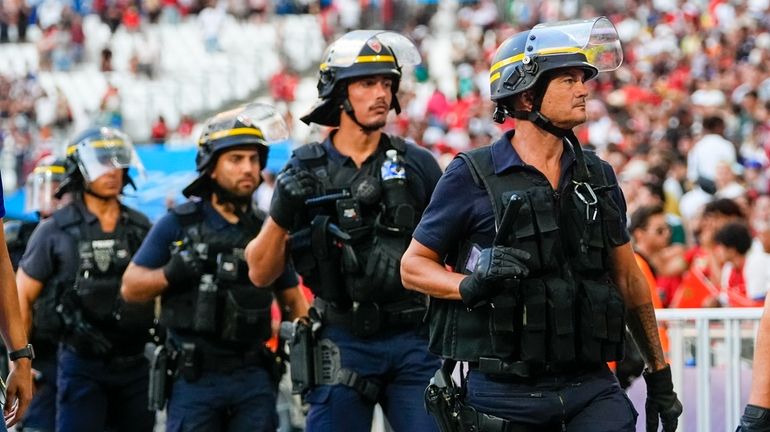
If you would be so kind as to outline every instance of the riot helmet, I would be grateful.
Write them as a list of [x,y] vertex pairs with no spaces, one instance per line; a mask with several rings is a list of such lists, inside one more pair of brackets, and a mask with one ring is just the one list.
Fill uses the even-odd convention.
[[253,147],[257,149],[261,168],[265,169],[268,155],[268,147],[276,142],[288,139],[289,135],[288,127],[282,115],[271,105],[260,103],[253,103],[214,115],[207,121],[198,143],[198,149],[196,157],[196,170],[199,176],[182,191],[186,197],[194,196],[203,197],[208,195],[214,186],[210,176],[218,158],[224,151],[244,147]]
[[104,199],[90,190],[89,185],[98,178],[114,169],[124,169],[123,187],[128,184],[135,188],[134,182],[129,175],[129,169],[135,169],[139,175],[144,175],[144,168],[137,154],[130,138],[120,130],[111,127],[90,128],[77,136],[67,148],[66,154],[64,179],[56,192],[56,197],[60,198],[65,192],[71,191],[75,192],[82,191]]
[[319,68],[318,92],[319,98],[308,114],[300,119],[307,124],[315,123],[336,128],[340,123],[340,106],[360,127],[367,128],[359,123],[347,97],[347,84],[353,79],[369,76],[382,75],[389,76],[393,78],[391,108],[400,114],[401,108],[396,97],[402,74],[402,67],[406,65],[412,66],[421,63],[421,57],[417,48],[412,41],[400,34],[381,30],[357,30],[348,33],[331,44],[325,52]]
[[[543,95],[553,73],[559,70],[569,68],[579,68],[585,71],[585,81],[595,78],[599,72],[616,70],[622,62],[623,55],[619,37],[613,24],[605,16],[589,20],[575,20],[536,25],[531,30],[515,34],[502,43],[494,56],[490,70],[490,82],[491,100],[497,104],[494,116],[495,121],[502,123],[507,115],[517,118],[531,121],[541,128],[562,138],[568,131],[555,126],[540,111]],[[511,97],[529,90],[534,90],[534,103],[532,111],[517,111],[513,106]]]
[[25,204],[24,208],[26,213],[36,212],[42,216],[49,215],[66,203],[54,197],[54,193],[65,178],[65,158],[58,158],[53,155],[48,155],[40,160],[36,166],[26,179],[25,188]]

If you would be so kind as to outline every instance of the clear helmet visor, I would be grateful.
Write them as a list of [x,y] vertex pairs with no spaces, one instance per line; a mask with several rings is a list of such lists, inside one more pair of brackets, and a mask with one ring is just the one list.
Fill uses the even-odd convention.
[[144,177],[144,168],[131,141],[126,135],[116,131],[112,131],[108,134],[103,134],[81,141],[68,149],[70,153],[77,150],[77,161],[80,170],[87,182],[92,182],[109,172],[116,169],[131,169],[130,175]]
[[[419,51],[412,41],[403,35],[394,32],[379,30],[355,30],[344,35],[329,46],[323,56],[324,61],[321,65],[322,70],[332,67],[347,67],[357,63],[377,61],[394,61],[400,66],[412,66],[420,64],[422,60]],[[360,55],[365,45],[369,46],[374,53],[382,52],[382,55]],[[396,58],[391,60],[389,53],[383,49],[383,45],[387,46],[392,51]]]
[[530,31],[526,46],[525,53],[530,56],[535,55],[561,54],[566,53],[581,53],[585,55],[587,62],[597,68],[599,72],[611,71],[616,69],[622,64],[623,54],[620,40],[614,25],[605,17],[600,17],[589,20],[577,20],[538,24]]
[[237,119],[242,124],[256,128],[261,132],[262,138],[268,145],[278,142],[287,140],[290,136],[288,126],[282,114],[276,108],[271,105],[263,103],[251,103],[243,108],[242,112],[238,114]]
[[48,166],[36,168],[28,177],[25,186],[25,204],[24,209],[25,213],[38,212],[46,217],[66,204],[68,200],[65,198],[59,199],[55,198],[54,194],[58,187],[63,177],[65,171],[63,166]]

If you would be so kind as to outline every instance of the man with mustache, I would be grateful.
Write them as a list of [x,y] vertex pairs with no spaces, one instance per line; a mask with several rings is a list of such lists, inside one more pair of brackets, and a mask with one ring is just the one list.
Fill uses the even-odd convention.
[[251,198],[261,179],[260,172],[267,162],[268,146],[274,141],[287,138],[287,128],[281,116],[271,105],[251,104],[218,114],[208,120],[199,142],[196,165],[199,176],[182,191],[190,200],[172,209],[156,223],[123,276],[122,296],[128,302],[144,302],[161,296],[160,322],[167,330],[166,345],[153,347],[151,392],[158,396],[149,402],[155,409],[162,409],[168,399],[166,431],[259,432],[275,431],[277,427],[276,398],[277,383],[281,372],[275,356],[264,344],[271,336],[271,305],[275,297],[292,318],[307,314],[307,302],[297,287],[297,279],[291,268],[284,268],[275,283],[258,288],[251,284],[243,254],[246,243],[258,233],[264,219],[263,213],[252,210]]
[[[682,408],[673,390],[671,372],[661,349],[650,291],[634,257],[625,223],[625,203],[610,165],[582,148],[571,129],[586,121],[587,81],[620,65],[623,53],[614,27],[607,18],[542,24],[507,39],[497,50],[490,69],[491,100],[497,104],[494,120],[502,123],[507,115],[516,119],[516,126],[491,145],[460,154],[447,168],[400,264],[405,286],[430,296],[431,350],[447,360],[426,392],[426,402],[434,402],[434,412],[448,430],[513,431],[630,432],[636,430],[636,412],[605,363],[622,358],[625,323],[629,327],[647,365],[647,432],[657,431],[661,421],[665,432],[674,432]],[[456,389],[449,375],[457,362],[468,362],[469,374],[461,373],[461,387]]]
[[59,342],[57,358],[56,430],[99,432],[105,430],[150,432],[154,424],[154,414],[147,410],[148,363],[143,355],[144,344],[151,340],[150,330],[153,326],[153,303],[130,306],[120,301],[120,277],[150,228],[150,223],[145,215],[122,204],[119,198],[125,186],[133,183],[128,168],[141,171],[142,167],[129,137],[117,129],[105,127],[87,130],[75,138],[67,148],[64,177],[55,194],[59,198],[70,192],[72,201],[41,222],[35,229],[19,264],[17,279],[23,321],[32,334]]
[[307,144],[296,149],[285,169],[278,175],[269,218],[259,236],[246,248],[251,278],[258,286],[272,282],[281,272],[288,255],[316,297],[309,317],[296,324],[290,339],[292,376],[296,392],[302,393],[310,407],[307,425],[308,431],[369,431],[375,403],[380,403],[394,431],[432,431],[437,428],[422,406],[423,388],[439,363],[437,358],[427,352],[427,340],[420,326],[426,309],[425,296],[403,289],[398,263],[441,172],[436,162],[427,151],[381,131],[391,109],[400,110],[396,95],[402,76],[401,66],[420,63],[419,53],[411,41],[395,33],[379,31],[353,31],[329,46],[320,69],[319,100],[302,121],[335,128],[323,142]]

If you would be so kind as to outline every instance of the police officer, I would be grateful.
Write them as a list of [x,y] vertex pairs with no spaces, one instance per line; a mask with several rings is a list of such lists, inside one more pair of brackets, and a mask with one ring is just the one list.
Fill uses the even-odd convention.
[[[671,373],[661,350],[650,292],[634,258],[625,226],[625,203],[610,166],[593,154],[582,150],[571,129],[585,121],[586,82],[603,70],[611,70],[620,64],[623,54],[613,25],[604,17],[592,20],[546,24],[509,37],[498,49],[490,68],[491,98],[497,105],[495,120],[502,122],[506,115],[516,118],[516,127],[490,146],[463,153],[448,166],[401,262],[405,286],[430,295],[431,350],[448,360],[426,393],[426,400],[445,429],[485,431],[634,431],[637,414],[605,363],[620,359],[623,347],[624,323],[628,324],[647,364],[647,431],[656,431],[660,420],[665,431],[674,431],[682,408],[673,391]],[[455,361],[469,362],[470,370],[457,389],[446,377]]]
[[[426,310],[425,297],[405,290],[401,284],[398,263],[421,213],[427,203],[441,172],[430,153],[404,140],[381,132],[391,109],[401,110],[396,95],[402,74],[401,66],[419,63],[421,57],[412,43],[401,35],[379,31],[353,31],[331,44],[320,67],[319,100],[302,121],[337,128],[322,142],[298,147],[284,170],[278,175],[269,218],[259,236],[246,248],[252,279],[258,286],[271,282],[280,272],[289,251],[300,275],[316,296],[309,320],[299,323],[292,335],[291,365],[295,391],[305,393],[310,409],[307,426],[310,431],[369,430],[375,402],[381,404],[392,427],[397,431],[432,431],[436,425],[423,410],[421,398],[425,384],[439,363],[437,358],[427,352],[425,335],[417,330]],[[318,358],[321,364],[311,364],[311,358]]]
[[[281,116],[270,105],[252,104],[219,114],[208,121],[199,142],[196,165],[199,175],[183,192],[185,196],[195,198],[174,208],[157,222],[124,275],[122,294],[127,301],[146,301],[161,295],[161,322],[168,330],[167,353],[157,349],[152,369],[164,356],[176,363],[175,376],[168,403],[167,432],[192,431],[274,431],[278,427],[276,409],[276,387],[280,372],[274,355],[264,345],[271,335],[271,307],[274,289],[277,299],[295,318],[307,313],[307,302],[297,286],[298,280],[291,268],[284,269],[281,276],[273,285],[256,288],[249,280],[243,250],[249,240],[256,236],[265,217],[251,210],[251,198],[260,181],[260,171],[267,161],[269,143],[286,136],[286,127]],[[161,395],[156,407],[161,409],[164,399]]]
[[[39,220],[29,221],[14,220],[5,224],[4,228],[6,240],[14,271],[18,268],[18,264],[23,254],[30,236],[40,220],[47,218],[56,210],[68,202],[68,196],[63,196],[62,199],[56,198],[55,193],[60,183],[63,179],[65,170],[64,159],[50,155],[41,159],[27,178],[25,185],[25,213],[35,212]],[[40,359],[40,352],[38,348],[38,359]]]
[[[7,386],[4,392],[0,392],[4,397],[4,403],[3,407],[4,421],[0,421],[0,431],[6,432],[6,426],[10,427],[17,423],[25,413],[32,396],[32,385],[31,362],[34,357],[34,351],[31,344],[27,344],[27,339],[21,321],[13,276],[13,272],[3,229],[0,239],[0,334],[5,345],[12,348],[8,356],[11,364],[10,373],[7,377]],[[5,215],[5,209],[3,197],[2,179],[0,177],[0,227],[4,227],[2,219]]]
[[[61,333],[58,360],[56,431],[103,431],[109,423],[115,430],[150,431],[153,427],[155,414],[147,410],[148,365],[143,355],[144,344],[149,340],[154,316],[151,302],[136,306],[124,304],[119,298],[120,277],[151,226],[148,220],[142,213],[122,205],[119,198],[125,186],[133,183],[128,171],[130,167],[141,171],[142,167],[130,139],[119,130],[105,127],[86,130],[74,139],[67,149],[65,177],[58,189],[57,196],[70,192],[73,202],[58,210],[35,229],[20,263],[16,279],[27,317],[34,306],[32,325],[36,334],[54,336]],[[57,314],[45,312],[54,308]]]
[[[45,330],[41,331],[29,331],[32,324],[31,307],[25,295],[20,295],[21,316],[34,347],[36,356],[34,377],[35,383],[35,393],[27,412],[20,424],[19,429],[25,431],[54,431],[56,411],[56,378],[57,374],[56,355],[59,334],[54,334]],[[41,159],[27,179],[25,189],[25,212],[35,212],[40,220],[19,222],[13,231],[13,241],[9,241],[9,251],[16,270],[33,231],[41,221],[48,218],[56,210],[66,204],[70,194],[59,199],[54,195],[65,174],[65,160],[51,155]],[[37,314],[57,315],[54,302],[37,302],[32,306]],[[10,237],[6,230],[6,238]]]
[[767,338],[770,334],[770,302],[766,301],[762,317],[759,324],[754,355],[752,385],[748,403],[744,410],[739,427],[736,432],[770,432],[770,338]]

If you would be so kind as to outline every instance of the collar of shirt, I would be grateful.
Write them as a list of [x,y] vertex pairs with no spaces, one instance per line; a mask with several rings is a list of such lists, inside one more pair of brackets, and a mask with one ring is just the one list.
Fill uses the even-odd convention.
[[[352,166],[356,166],[350,157],[339,152],[333,144],[332,140],[336,130],[330,133],[327,138],[323,141],[322,145],[326,153],[329,160],[340,165],[345,165],[349,164]],[[362,165],[366,165],[372,161],[377,156],[378,152],[377,150],[366,159]],[[378,146],[378,151],[384,144],[385,134],[381,134],[380,142]]]
[[97,216],[90,211],[86,206],[84,201],[82,197],[79,199],[72,200],[74,204],[84,219],[86,223],[90,225],[98,222]]
[[[508,130],[502,137],[492,144],[491,148],[492,158],[495,174],[499,175],[509,170],[514,167],[524,167],[529,166],[521,158],[516,151],[510,141],[515,134],[515,130]],[[560,165],[561,166],[560,183],[564,183],[567,174],[571,173],[570,169],[576,160],[574,151],[568,143],[563,141],[564,150],[561,156]]]
[[234,224],[229,223],[213,206],[210,200],[203,200],[203,209],[204,220],[208,223],[210,227],[217,231],[220,231]]

